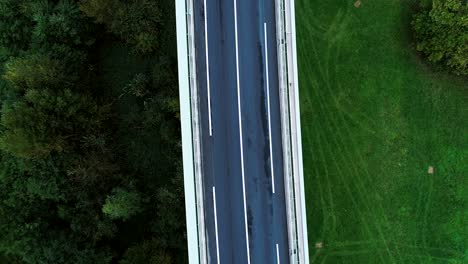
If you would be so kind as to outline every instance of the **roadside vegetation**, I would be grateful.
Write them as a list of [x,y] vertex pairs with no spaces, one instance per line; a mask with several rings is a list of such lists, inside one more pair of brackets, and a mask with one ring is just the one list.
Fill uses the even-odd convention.
[[443,66],[457,75],[468,75],[468,2],[461,0],[441,0],[433,1],[425,0],[420,3],[417,14],[415,14],[412,24],[414,30],[416,42],[416,49],[425,55],[429,61],[439,66]]
[[181,164],[175,36],[174,2],[169,0],[81,0],[0,0],[0,258],[0,262],[8,264],[62,263],[93,264],[97,263],[150,264],[186,263],[185,221]]
[[[446,34],[457,42],[453,46],[443,47],[438,34],[424,36],[418,28],[427,23],[426,30],[437,26],[419,20],[421,9],[419,1],[387,1],[297,0],[296,4],[297,42],[298,50],[308,227],[311,263],[350,264],[358,263],[459,264],[468,262],[468,230],[466,224],[466,215],[468,211],[467,178],[468,173],[467,156],[468,113],[466,68],[466,49],[461,36],[466,39],[466,30],[461,32],[454,28],[446,28]],[[444,49],[442,58],[433,54],[437,49]],[[433,1],[448,4],[458,1]],[[465,10],[459,14],[467,17]]]

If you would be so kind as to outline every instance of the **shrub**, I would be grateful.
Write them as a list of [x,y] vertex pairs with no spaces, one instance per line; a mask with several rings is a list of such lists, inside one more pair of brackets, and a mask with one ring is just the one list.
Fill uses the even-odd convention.
[[118,219],[127,220],[134,215],[142,211],[140,193],[136,191],[131,190],[131,191],[121,188],[115,188],[112,193],[112,194],[108,196],[102,210],[108,216],[113,219]]
[[149,81],[146,75],[144,74],[138,74],[134,76],[134,77],[124,88],[124,93],[127,93],[133,95],[137,97],[143,97],[149,93],[148,89],[148,85]]
[[42,158],[48,156],[52,151],[60,152],[74,148],[83,135],[90,133],[94,129],[98,129],[100,122],[98,119],[98,108],[91,98],[74,93],[67,89],[57,92],[47,89],[35,90],[37,89],[31,89],[26,92],[23,99],[11,105],[4,105],[2,110],[1,123],[4,129],[3,133],[0,136],[0,149],[18,157],[35,158]]
[[129,248],[123,258],[120,262],[120,264],[171,264],[172,262],[169,254],[165,252],[164,245],[155,239],[147,240],[142,243],[138,245],[133,246]]
[[0,0],[0,46],[1,46],[7,49],[11,52],[16,52],[27,49],[30,43],[31,35],[33,24],[31,20],[27,17],[21,7],[23,0]]
[[95,18],[97,23],[110,24],[112,23],[114,8],[118,5],[118,0],[82,0],[80,3],[80,9],[86,14],[90,17]]
[[62,0],[55,4],[50,1],[34,1],[25,7],[30,15],[31,19],[34,23],[34,27],[32,33],[32,43],[38,47],[44,46],[48,47],[52,44],[63,44],[72,47],[86,47],[91,45],[94,43],[94,39],[91,35],[92,29],[92,23],[88,23],[88,19],[80,10],[77,4],[70,0]]
[[458,75],[468,75],[468,2],[465,0],[433,0],[430,7],[422,6],[420,12],[414,16],[412,24],[415,33],[416,43],[416,49],[421,52],[430,61],[437,64],[442,65]]
[[84,0],[80,2],[80,9],[89,16],[95,18],[96,22],[105,24],[109,31],[123,39],[128,44],[134,47],[137,52],[146,53],[155,51],[159,40],[158,35],[158,29],[160,26],[160,18],[161,14],[156,0],[132,0],[128,1],[112,0]]
[[65,67],[60,61],[52,59],[48,56],[40,54],[33,54],[28,56],[13,58],[5,64],[5,72],[3,76],[9,83],[19,91],[23,91],[29,88],[39,88],[45,86],[53,87],[62,86],[70,82],[71,76],[67,74]]

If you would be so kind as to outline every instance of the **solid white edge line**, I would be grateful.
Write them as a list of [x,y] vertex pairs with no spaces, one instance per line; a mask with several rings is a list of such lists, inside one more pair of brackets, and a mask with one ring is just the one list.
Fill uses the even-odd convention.
[[265,21],[264,26],[264,31],[265,53],[265,67],[266,75],[267,97],[267,109],[268,115],[269,137],[270,159],[270,164],[272,183],[272,192],[274,195],[275,191],[274,168],[273,154],[272,143],[272,135],[271,122],[270,101],[270,97],[269,76],[269,71],[268,56],[268,52],[267,31],[267,24]]
[[247,215],[246,196],[245,185],[244,162],[243,151],[242,130],[241,111],[240,88],[239,68],[238,47],[238,39],[237,16],[237,2],[238,1],[234,0],[234,10],[235,42],[236,64],[236,78],[237,82],[238,104],[239,127],[240,133],[240,142],[241,164],[243,194],[244,212],[245,229],[246,237],[247,260],[248,264],[250,264],[250,252],[249,245],[248,224]]
[[276,247],[276,252],[277,260],[277,264],[280,264],[280,259],[279,250],[279,246],[277,242]]
[[219,249],[219,243],[218,232],[217,215],[216,197],[215,185],[214,187],[213,185],[213,198],[214,212],[215,230],[216,241],[217,259],[217,263],[220,264]]
[[208,39],[207,18],[207,11],[206,0],[204,0],[204,18],[205,36],[206,62],[206,69],[207,89],[207,98],[208,108],[209,128],[209,135],[212,136],[212,127],[211,112],[211,108],[210,87],[210,77],[209,73],[210,71],[209,62],[208,43]]

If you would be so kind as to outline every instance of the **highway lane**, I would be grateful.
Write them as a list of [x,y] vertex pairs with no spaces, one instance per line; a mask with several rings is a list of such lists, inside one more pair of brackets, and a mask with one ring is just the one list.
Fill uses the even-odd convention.
[[202,153],[206,232],[210,263],[289,263],[283,172],[277,59],[276,54],[275,11],[274,0],[194,0],[195,42],[197,69],[197,79],[199,90],[202,145]]

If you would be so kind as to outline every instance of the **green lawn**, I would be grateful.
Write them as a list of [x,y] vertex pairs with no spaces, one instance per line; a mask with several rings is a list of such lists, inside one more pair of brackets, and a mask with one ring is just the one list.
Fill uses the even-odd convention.
[[[412,50],[410,36],[411,0],[363,0],[360,8],[354,7],[354,0],[296,0],[297,32],[307,210],[311,263],[373,264],[378,263],[422,263],[468,263],[467,179],[468,175],[468,99],[467,80],[452,78],[440,73],[432,73],[430,68],[424,65]],[[431,165],[435,169],[431,175],[428,170]]]

